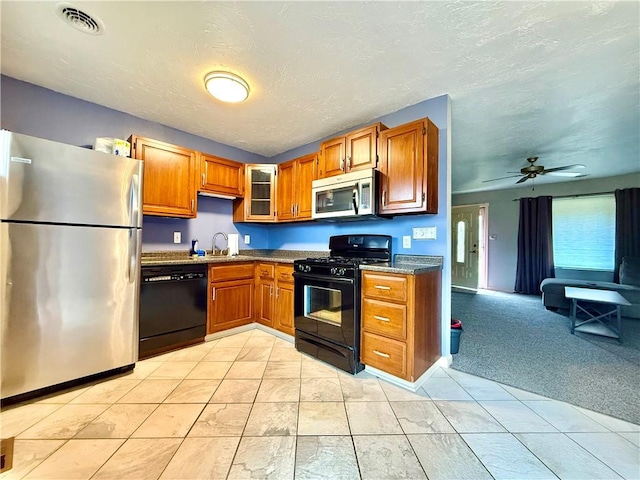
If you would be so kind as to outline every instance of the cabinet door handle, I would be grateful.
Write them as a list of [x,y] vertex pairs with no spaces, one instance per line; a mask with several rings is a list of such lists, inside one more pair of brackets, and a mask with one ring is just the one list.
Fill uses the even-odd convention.
[[292,216],[295,216],[295,205],[293,204],[291,204],[291,210],[290,208]]
[[375,285],[375,287],[374,288],[382,290],[391,290],[391,287],[382,285]]
[[279,297],[279,287],[276,287],[276,299],[280,298]]
[[389,318],[376,315],[374,315],[374,318],[380,321],[386,322],[390,322],[390,320]]
[[205,184],[205,173],[202,173],[201,178],[202,176],[201,183],[203,187]]
[[299,204],[295,204],[295,216],[297,217],[299,214]]
[[345,159],[341,159],[340,164],[340,170],[345,171]]
[[353,167],[352,157],[351,156],[347,157],[348,159],[349,169],[352,169]]
[[273,295],[273,285],[270,285],[270,297],[274,296]]
[[373,350],[373,353],[382,357],[386,358],[390,358],[390,355],[379,351],[377,350]]
[[383,191],[382,196],[382,205],[385,206],[386,206],[386,191]]
[[216,294],[216,289],[214,286],[212,289],[212,296],[211,298],[214,302],[215,300],[215,296],[216,298],[215,292]]

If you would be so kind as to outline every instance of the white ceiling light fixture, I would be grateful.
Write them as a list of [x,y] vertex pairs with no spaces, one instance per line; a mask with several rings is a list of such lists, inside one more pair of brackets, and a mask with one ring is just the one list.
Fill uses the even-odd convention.
[[232,103],[242,102],[248,98],[250,89],[248,83],[239,76],[229,72],[219,71],[215,71],[207,74],[204,79],[205,87],[210,94],[221,101]]

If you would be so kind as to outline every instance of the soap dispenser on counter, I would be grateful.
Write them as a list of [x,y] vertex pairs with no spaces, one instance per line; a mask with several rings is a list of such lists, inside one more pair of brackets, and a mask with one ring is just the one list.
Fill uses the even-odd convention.
[[196,256],[198,255],[199,245],[198,241],[197,239],[193,239],[191,244],[190,255],[195,257]]

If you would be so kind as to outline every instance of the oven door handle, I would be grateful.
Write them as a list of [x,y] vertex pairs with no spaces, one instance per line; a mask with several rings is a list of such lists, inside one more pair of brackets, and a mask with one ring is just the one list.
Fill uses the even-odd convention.
[[311,280],[309,281],[318,280],[328,282],[332,282],[354,284],[356,280],[349,278],[335,277],[331,276],[313,275],[306,274],[295,272],[292,275],[296,278],[302,280]]

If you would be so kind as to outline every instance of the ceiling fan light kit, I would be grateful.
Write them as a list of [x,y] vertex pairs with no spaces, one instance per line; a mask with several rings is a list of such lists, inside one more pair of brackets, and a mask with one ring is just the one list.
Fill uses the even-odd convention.
[[[528,166],[521,168],[519,174],[496,178],[483,181],[483,183],[510,178],[521,177],[516,183],[517,184],[523,183],[529,179],[534,179],[539,175],[553,175],[569,177],[582,177],[587,176],[587,174],[576,172],[569,172],[566,170],[577,169],[584,169],[586,165],[578,164],[568,165],[546,169],[544,166],[534,164],[539,158],[534,156],[526,159],[529,164]],[[509,173],[518,173],[516,172],[506,172]]]

